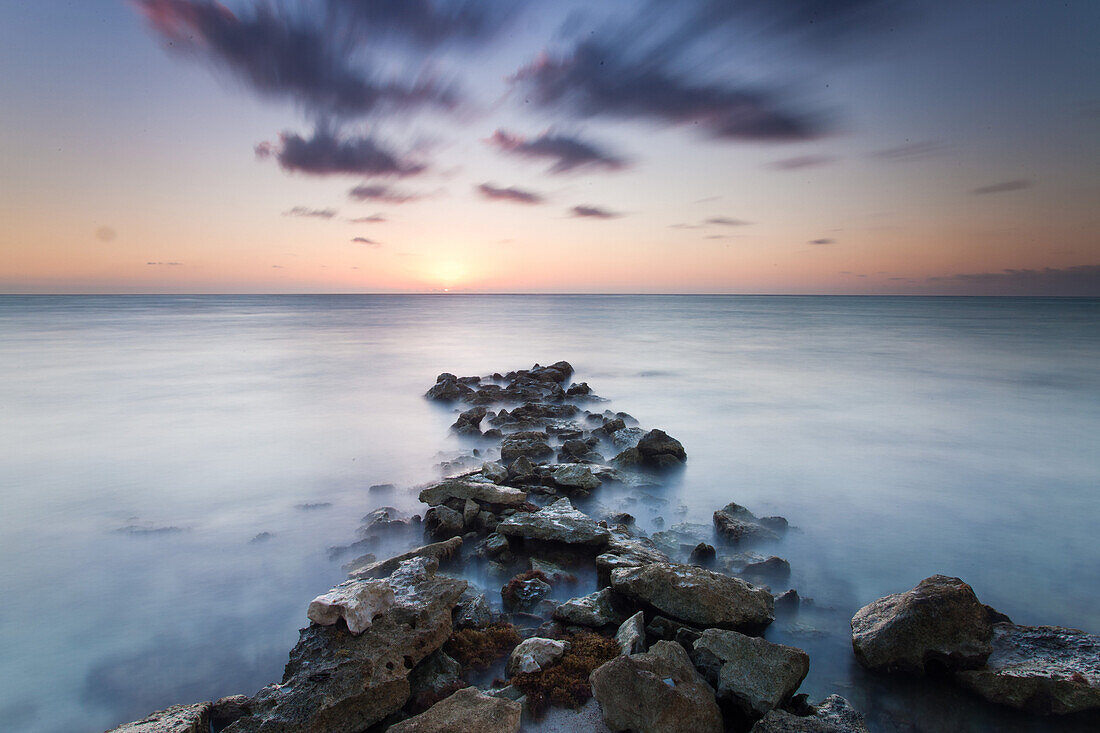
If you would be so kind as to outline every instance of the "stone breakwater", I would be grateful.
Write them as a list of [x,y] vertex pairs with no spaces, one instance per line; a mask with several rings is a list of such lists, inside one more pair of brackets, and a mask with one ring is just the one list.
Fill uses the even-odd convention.
[[[749,549],[780,541],[788,526],[783,517],[759,517],[735,502],[714,511],[713,526],[680,523],[647,537],[627,512],[593,516],[580,510],[603,488],[649,496],[689,460],[683,444],[660,429],[643,429],[630,414],[598,409],[603,401],[583,382],[575,382],[571,364],[560,363],[478,378],[441,374],[425,397],[457,408],[452,430],[469,445],[463,453],[441,464],[443,479],[413,489],[426,508],[421,517],[383,506],[368,514],[353,549],[371,549],[387,538],[422,538],[419,546],[384,560],[367,553],[346,564],[348,580],[313,600],[281,681],[253,694],[173,707],[115,729],[131,733],[442,731],[512,732],[550,713],[558,730],[636,730],[645,733],[727,731],[867,731],[863,718],[844,698],[833,694],[816,705],[797,692],[811,663],[804,650],[767,641],[760,636],[779,614],[790,613],[802,602],[794,589],[774,594],[766,584],[784,588],[791,569],[786,560]],[[994,702],[1044,713],[1071,713],[1100,707],[1099,639],[1074,629],[1018,626],[978,601],[970,587],[958,579],[934,576],[910,591],[874,601],[852,618],[852,647],[861,665],[887,673],[948,672],[961,685]],[[582,578],[595,579],[595,589],[560,602],[560,590],[581,586]],[[494,578],[500,587],[474,587],[462,576]]]

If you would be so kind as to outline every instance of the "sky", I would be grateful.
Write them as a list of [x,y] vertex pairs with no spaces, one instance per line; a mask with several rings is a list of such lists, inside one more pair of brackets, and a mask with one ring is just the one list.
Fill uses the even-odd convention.
[[1100,2],[1036,0],[676,0],[522,2],[518,0],[39,0],[0,7],[0,293],[550,292],[1090,295],[1100,294]]

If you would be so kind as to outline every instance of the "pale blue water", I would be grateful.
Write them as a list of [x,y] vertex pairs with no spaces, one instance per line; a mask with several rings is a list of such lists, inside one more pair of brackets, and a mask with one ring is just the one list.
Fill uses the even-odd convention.
[[[167,704],[252,692],[279,676],[310,599],[344,576],[327,549],[352,540],[361,516],[379,504],[365,488],[385,481],[407,486],[432,478],[437,452],[460,448],[447,430],[452,414],[420,397],[438,373],[481,374],[567,359],[610,405],[682,439],[690,457],[686,473],[654,503],[632,509],[647,530],[657,518],[709,522],[710,512],[733,499],[761,514],[782,514],[799,528],[771,550],[791,560],[794,586],[818,602],[792,625],[777,623],[767,636],[809,649],[813,666],[802,689],[816,698],[839,691],[868,713],[876,730],[1069,730],[1072,726],[1007,714],[935,686],[866,676],[851,659],[845,622],[860,605],[940,572],[970,581],[981,598],[1021,623],[1069,625],[1100,633],[1100,450],[1100,300],[651,296],[106,296],[94,297],[2,296],[0,303],[0,718],[3,729],[50,733],[99,731]],[[403,490],[384,502],[415,509],[415,495]]]

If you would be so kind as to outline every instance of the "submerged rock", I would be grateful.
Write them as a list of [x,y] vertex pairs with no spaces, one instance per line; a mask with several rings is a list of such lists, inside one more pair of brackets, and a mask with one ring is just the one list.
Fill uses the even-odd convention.
[[731,502],[722,509],[714,512],[713,519],[715,527],[719,534],[728,541],[737,544],[744,540],[773,540],[778,538],[774,523],[770,526],[766,526],[751,512],[741,505]]
[[711,684],[716,686],[719,699],[726,701],[744,717],[750,719],[759,718],[788,700],[799,687],[809,670],[809,657],[803,650],[766,641],[762,638],[745,636],[737,632],[717,629],[706,629],[693,644],[695,664]]
[[314,599],[308,606],[307,617],[312,621],[323,626],[333,625],[343,618],[352,634],[357,635],[369,628],[374,617],[389,610],[395,603],[394,592],[386,580],[350,580],[335,587],[328,592]]
[[992,651],[984,668],[957,672],[956,681],[992,702],[1043,714],[1066,714],[1100,709],[1100,637],[1075,629],[1050,626],[1021,626],[1009,623],[998,623],[993,626]]
[[575,509],[567,498],[563,498],[536,512],[517,513],[500,522],[497,526],[497,532],[505,536],[554,542],[566,544],[596,547],[606,545],[610,537],[610,532],[583,513]]
[[466,687],[454,693],[422,713],[393,725],[387,729],[389,733],[453,733],[457,731],[475,731],[479,733],[515,733],[519,730],[522,713],[521,703],[501,697],[490,696],[473,687]]
[[506,667],[506,672],[510,677],[520,673],[530,673],[537,672],[559,661],[569,648],[568,642],[559,640],[536,637],[532,637],[520,642],[510,654]]
[[971,587],[958,578],[936,575],[923,580],[912,590],[883,597],[861,608],[851,620],[853,650],[859,662],[870,669],[923,673],[930,662],[948,669],[963,669],[981,667],[991,652],[992,627],[985,607],[980,603]]
[[830,695],[807,716],[799,716],[783,710],[772,710],[753,726],[750,733],[870,733],[862,715],[844,698],[838,695]]
[[186,705],[177,705],[155,712],[140,720],[124,724],[112,729],[107,733],[207,733],[210,729],[210,716],[212,704],[208,702]]

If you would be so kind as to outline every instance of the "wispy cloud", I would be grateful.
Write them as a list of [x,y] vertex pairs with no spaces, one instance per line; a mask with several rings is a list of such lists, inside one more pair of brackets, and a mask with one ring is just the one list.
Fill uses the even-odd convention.
[[381,184],[362,184],[351,189],[348,193],[349,197],[358,201],[375,201],[392,204],[402,204],[416,201],[425,198],[425,195],[395,189],[387,185]]
[[566,173],[582,168],[601,168],[607,170],[622,170],[627,163],[621,158],[606,151],[593,143],[582,140],[578,137],[550,132],[545,132],[532,139],[525,138],[499,129],[486,141],[503,152],[523,157],[548,159],[554,161],[549,173]]
[[374,214],[363,217],[351,218],[347,221],[356,224],[383,223],[388,220],[381,214]]
[[780,171],[792,171],[815,167],[820,167],[836,161],[834,157],[825,155],[802,155],[778,160],[769,164],[768,167]]
[[809,241],[808,243],[812,245],[826,245],[835,244],[836,240],[829,238],[820,238]]
[[899,162],[918,160],[939,155],[946,151],[946,146],[941,143],[933,141],[920,141],[912,143],[905,143],[900,145],[874,151],[869,155],[886,161]]
[[296,206],[289,210],[282,213],[285,216],[314,218],[331,219],[336,216],[338,210],[330,209],[313,209],[302,206]]
[[536,204],[543,203],[545,199],[542,195],[535,192],[514,187],[499,187],[489,183],[482,183],[474,188],[484,197],[491,200],[502,200],[525,204]]
[[752,224],[752,222],[747,221],[730,217],[720,216],[707,219],[705,223],[710,225],[729,226],[747,226]]
[[361,244],[371,247],[376,248],[381,247],[381,243],[378,242],[365,237],[356,237],[350,240],[354,243]]
[[623,215],[597,206],[582,205],[578,205],[571,208],[570,212],[574,217],[583,218],[610,219],[621,217]]
[[274,156],[284,170],[315,175],[325,175],[396,176],[400,177],[413,175],[423,172],[427,166],[422,163],[403,158],[385,149],[374,139],[365,136],[342,137],[328,130],[318,128],[309,139],[288,131],[281,134],[279,143],[264,142],[256,146],[255,154],[262,159]]
[[145,264],[148,266],[166,266],[170,267],[181,266],[185,264],[182,262],[172,261],[147,261]]
[[1026,189],[1034,186],[1031,181],[1024,179],[1016,179],[983,186],[973,189],[972,193],[976,195],[984,195],[1016,191]]

